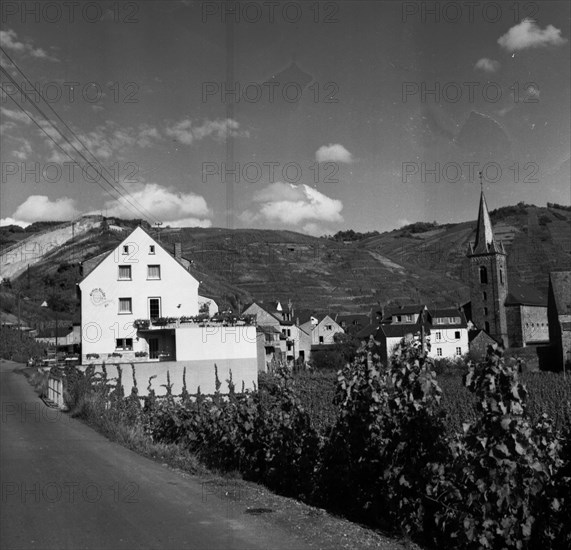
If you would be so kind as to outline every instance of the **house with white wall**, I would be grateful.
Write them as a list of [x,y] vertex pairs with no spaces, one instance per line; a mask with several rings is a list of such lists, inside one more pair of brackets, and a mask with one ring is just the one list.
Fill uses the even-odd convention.
[[[214,389],[214,363],[218,367],[220,381],[227,380],[230,372],[238,389],[244,381],[245,388],[252,388],[257,379],[256,327],[243,321],[232,323],[210,322],[207,316],[199,316],[200,302],[213,301],[198,296],[199,282],[189,271],[187,265],[172,255],[139,226],[111,252],[98,258],[89,264],[89,271],[80,283],[81,307],[82,364],[114,363],[127,365],[134,363],[136,372],[164,377],[167,370],[175,381],[174,391],[182,388],[182,374],[185,368],[187,388],[190,393],[200,385],[204,394]],[[137,387],[146,388],[148,380],[143,380]]]
[[429,313],[431,321],[431,335],[429,356],[435,359],[447,358],[452,359],[459,358],[468,354],[469,349],[468,328],[467,321],[463,312],[455,308],[444,308],[440,309],[431,309]]
[[323,315],[311,314],[308,319],[300,324],[301,329],[310,336],[310,341],[311,345],[326,345],[335,343],[334,338],[335,334],[340,333],[344,333],[343,329],[333,318],[328,315]]
[[270,303],[254,302],[245,308],[243,314],[249,316],[256,316],[256,322],[258,334],[258,367],[260,371],[266,371],[273,360],[285,362],[289,367],[297,360],[305,361],[308,359],[310,346],[304,346],[307,335],[293,320],[293,309],[291,304],[284,306],[279,301]]

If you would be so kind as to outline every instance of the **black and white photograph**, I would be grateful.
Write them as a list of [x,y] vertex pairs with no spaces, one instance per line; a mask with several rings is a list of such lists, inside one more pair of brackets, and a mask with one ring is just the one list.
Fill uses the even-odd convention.
[[561,0],[4,0],[0,1],[0,547],[5,550],[569,550],[571,538],[571,3]]

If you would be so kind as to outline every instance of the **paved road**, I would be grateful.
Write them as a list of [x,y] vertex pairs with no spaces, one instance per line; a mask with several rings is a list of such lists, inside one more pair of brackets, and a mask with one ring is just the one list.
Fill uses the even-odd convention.
[[0,545],[2,549],[129,549],[247,549],[290,550],[307,548],[295,535],[270,526],[259,518],[245,515],[242,508],[235,503],[214,495],[195,479],[188,479],[164,467],[109,441],[80,422],[46,407],[38,398],[24,376],[13,371],[20,365],[2,360],[0,364],[0,400],[2,415],[0,434],[0,479],[2,490],[0,518]]

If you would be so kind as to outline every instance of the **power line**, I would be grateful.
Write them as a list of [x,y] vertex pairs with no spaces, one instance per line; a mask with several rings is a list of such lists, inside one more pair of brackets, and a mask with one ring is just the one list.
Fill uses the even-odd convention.
[[[149,214],[145,214],[142,209],[132,202],[128,196],[114,186],[103,173],[99,171],[92,161],[86,158],[84,154],[55,126],[53,122],[43,111],[40,107],[30,100],[29,96],[13,78],[4,67],[0,66],[0,71],[2,71],[21,94],[32,103],[34,107],[46,121],[71,147],[89,166],[95,170],[96,174],[100,175],[105,181],[115,192],[119,194],[119,200],[123,198],[140,214],[145,218],[152,220],[157,219]],[[81,167],[77,161],[47,132],[43,126],[34,119],[22,106],[17,103],[15,99],[2,88],[4,92],[44,133],[53,142],[77,165]],[[104,168],[103,166],[74,133],[70,128],[70,131],[86,150],[95,160],[98,164]],[[109,191],[96,179],[96,183],[104,190],[109,193]],[[128,194],[128,191],[123,188],[124,192]]]
[[[33,116],[32,116],[15,101],[11,96],[7,94],[10,98],[21,111],[28,116],[37,127],[66,155],[75,165],[79,166],[77,160],[72,157],[60,144],[56,142],[50,134],[45,131],[44,127],[35,120]],[[98,182],[97,182],[103,190],[116,199],[120,199],[121,195],[119,193],[119,197],[114,197],[109,190],[105,188]],[[5,94],[6,91],[1,85],[0,87]]]
[[[37,90],[27,76],[14,60],[9,55],[0,45],[0,50],[35,91],[48,107],[54,115],[58,118],[71,134],[98,164],[100,164],[110,177],[113,179],[113,174],[103,165],[97,159],[89,150],[83,142],[61,117],[44,97],[39,90]],[[138,204],[140,208],[137,208],[139,212],[146,211],[149,219],[156,219],[152,214],[137,201],[133,199]],[[116,183],[122,188],[125,193],[130,194],[128,190],[118,181]]]

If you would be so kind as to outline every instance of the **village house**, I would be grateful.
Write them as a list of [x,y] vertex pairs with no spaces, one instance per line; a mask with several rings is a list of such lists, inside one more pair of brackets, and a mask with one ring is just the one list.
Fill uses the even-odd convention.
[[302,317],[299,327],[309,336],[309,342],[310,346],[323,345],[330,345],[335,343],[334,336],[338,333],[344,333],[343,329],[330,315],[324,315],[310,314],[304,318]]
[[66,346],[73,349],[74,346],[79,346],[81,342],[81,325],[74,325],[70,326],[49,327],[40,330],[35,338],[36,341],[59,347],[62,346]]
[[464,313],[459,309],[454,307],[429,309],[425,304],[415,304],[387,310],[387,312],[378,311],[378,322],[367,326],[355,335],[364,341],[371,336],[380,343],[381,353],[381,360],[386,363],[389,359],[395,348],[403,339],[410,341],[414,336],[422,334],[423,329],[429,357],[436,359],[456,359],[464,356],[469,352],[468,337],[468,325]]
[[556,369],[562,369],[566,370],[571,368],[571,271],[556,271],[550,273],[549,281],[548,302],[548,311],[550,340],[553,352]]
[[[200,303],[217,310],[213,300],[198,296],[199,282],[188,270],[190,262],[181,257],[180,248],[171,254],[139,226],[111,252],[84,263],[84,279],[79,283],[81,305],[82,365],[105,363],[109,372],[109,363],[129,366],[134,362],[139,391],[147,387],[149,376],[157,375],[156,386],[166,383],[167,370],[175,390],[181,391],[185,375],[188,392],[196,391],[199,385],[203,394],[214,391],[214,364],[218,367],[220,381],[228,380],[231,371],[236,387],[252,388],[257,381],[256,327],[238,319],[235,323],[211,322],[209,312],[200,314]],[[123,383],[132,384],[131,377],[123,377]]]
[[431,328],[430,349],[429,356],[436,359],[445,358],[460,358],[467,355],[469,351],[468,332],[468,325],[464,313],[456,308],[444,308],[442,309],[430,309],[429,314]]
[[273,361],[282,362],[291,367],[295,361],[306,362],[309,356],[310,346],[307,342],[308,336],[303,329],[296,324],[293,319],[293,308],[290,302],[285,308],[278,301],[269,303],[255,302],[247,306],[244,310],[243,315],[255,315],[257,328],[258,370],[266,372]]

